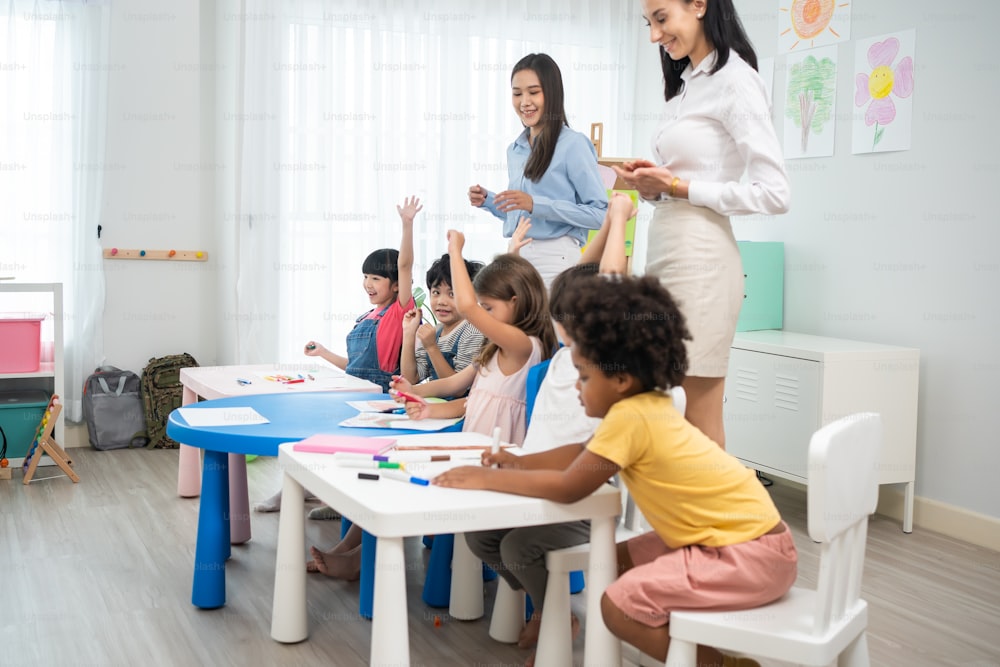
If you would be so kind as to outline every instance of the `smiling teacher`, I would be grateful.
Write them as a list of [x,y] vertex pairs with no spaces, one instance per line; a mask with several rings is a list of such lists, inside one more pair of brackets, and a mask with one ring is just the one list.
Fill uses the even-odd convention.
[[790,205],[790,188],[770,115],[770,106],[764,83],[756,71],[757,59],[731,0],[641,0],[651,42],[657,44],[663,76],[665,105],[662,122],[652,139],[656,161],[637,160],[614,170],[656,208],[648,230],[646,273],[656,275],[678,303],[693,339],[687,342],[688,371],[683,383],[687,398],[686,419],[724,448],[723,401],[729,354],[745,292],[741,258],[728,216],[755,214],[775,215],[786,212]]
[[507,149],[509,188],[496,194],[477,184],[469,187],[468,196],[472,206],[485,208],[504,221],[503,234],[507,239],[513,235],[521,217],[529,217],[531,225],[526,235],[528,241],[519,252],[540,272],[547,287],[559,272],[576,264],[589,231],[600,227],[607,210],[607,195],[598,170],[596,150],[588,137],[569,128],[564,108],[563,82],[558,65],[547,54],[528,54],[513,67],[511,79],[512,105],[525,129]]

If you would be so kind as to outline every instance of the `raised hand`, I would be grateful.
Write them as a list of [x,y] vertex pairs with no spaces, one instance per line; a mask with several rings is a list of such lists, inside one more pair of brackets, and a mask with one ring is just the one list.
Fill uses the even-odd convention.
[[415,196],[412,196],[405,199],[403,206],[396,205],[397,211],[402,219],[406,222],[412,223],[416,214],[422,210],[422,206],[419,199]]
[[464,234],[456,230],[448,230],[447,235],[449,254],[453,253],[458,256],[460,256],[464,247],[465,239]]
[[508,253],[517,255],[521,249],[531,243],[533,239],[525,237],[531,227],[530,218],[522,216],[519,220],[516,228],[508,244]]

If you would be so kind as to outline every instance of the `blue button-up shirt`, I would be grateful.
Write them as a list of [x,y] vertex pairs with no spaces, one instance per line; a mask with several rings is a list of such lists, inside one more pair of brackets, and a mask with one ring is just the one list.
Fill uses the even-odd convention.
[[554,239],[569,235],[584,245],[589,231],[599,229],[605,216],[608,204],[607,193],[598,170],[596,151],[590,139],[581,133],[564,126],[560,134],[551,163],[541,179],[536,183],[524,176],[524,168],[531,151],[527,127],[507,150],[509,189],[523,191],[533,198],[533,212],[515,210],[504,213],[497,210],[494,203],[495,192],[488,191],[483,207],[504,221],[503,236],[512,237],[521,216],[531,217],[531,228],[527,236],[539,240]]

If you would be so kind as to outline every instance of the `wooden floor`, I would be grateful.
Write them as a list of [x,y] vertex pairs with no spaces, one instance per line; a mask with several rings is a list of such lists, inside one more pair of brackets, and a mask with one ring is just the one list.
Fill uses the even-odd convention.
[[[12,481],[0,481],[0,665],[332,665],[343,667],[368,664],[371,624],[357,615],[358,585],[315,576],[308,580],[310,639],[297,645],[280,645],[269,638],[278,514],[252,514],[253,541],[234,548],[227,569],[227,606],[215,611],[201,611],[189,604],[198,500],[176,498],[177,451],[71,451],[81,482],[75,485],[52,468],[40,468],[39,480],[24,488],[17,470]],[[875,516],[871,523],[863,594],[870,604],[869,641],[873,665],[1000,667],[1000,554],[922,530],[904,536],[897,522]],[[463,623],[423,604],[420,595],[427,552],[417,539],[407,541],[411,656],[413,665],[497,667],[520,664],[527,652],[495,642],[488,637],[488,619]],[[799,586],[815,584],[818,550],[805,534],[805,495],[800,489],[774,485],[772,493],[793,531],[800,551]],[[275,459],[258,459],[248,464],[251,500],[265,498],[279,487],[280,475]],[[330,544],[339,534],[339,523],[307,521],[308,543]],[[574,596],[575,612],[584,613],[584,593]],[[486,610],[490,610],[495,583],[488,583]],[[582,661],[582,636],[575,646],[577,665]]]

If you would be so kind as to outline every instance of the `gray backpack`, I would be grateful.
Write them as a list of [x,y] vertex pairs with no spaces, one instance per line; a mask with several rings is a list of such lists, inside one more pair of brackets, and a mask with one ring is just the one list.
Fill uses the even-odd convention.
[[143,447],[147,442],[139,376],[133,372],[110,366],[102,366],[86,379],[82,406],[83,416],[88,428],[90,445],[99,450],[108,450],[131,447]]

